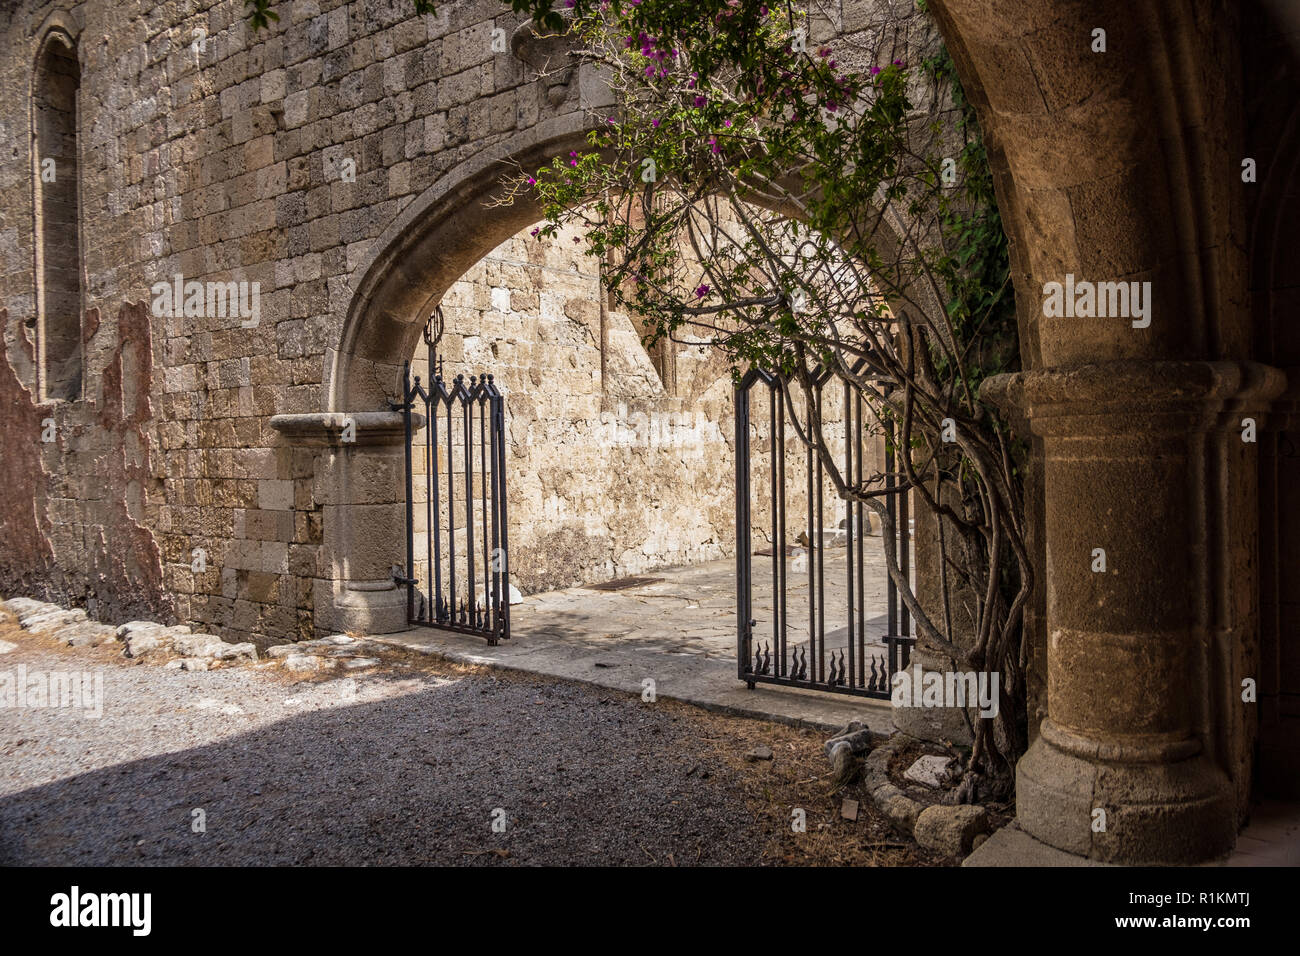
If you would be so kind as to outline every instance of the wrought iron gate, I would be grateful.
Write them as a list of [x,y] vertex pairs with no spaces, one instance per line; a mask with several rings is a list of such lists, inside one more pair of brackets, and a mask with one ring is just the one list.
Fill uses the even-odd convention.
[[[442,332],[440,308],[423,335],[428,349],[429,384],[426,390],[418,375],[412,377],[409,362],[403,366],[403,405],[406,438],[407,564],[405,577],[398,580],[407,587],[408,622],[482,636],[493,646],[510,635],[509,569],[505,485],[504,401],[490,374],[457,375],[448,386],[443,379],[441,361],[435,352]],[[423,482],[424,502],[414,499],[418,461]],[[424,416],[424,441],[417,441],[417,411]],[[416,548],[417,523],[425,543],[422,556]]]
[[[891,580],[887,580],[884,621],[868,617],[866,543],[868,516],[863,503],[843,501],[844,572],[843,627],[827,633],[828,557],[823,464],[813,448],[805,446],[804,462],[794,461],[795,479],[805,478],[802,490],[787,484],[786,425],[791,411],[789,381],[765,371],[752,369],[742,380],[735,394],[738,660],[738,676],[751,688],[761,682],[877,698],[889,699],[892,673],[908,667],[912,644],[910,616]],[[753,522],[750,439],[753,393],[767,391],[768,452],[767,505],[770,524],[771,583],[770,634],[760,634],[754,599],[754,557],[751,539]],[[846,383],[843,404],[844,460],[841,472],[847,484],[863,481],[865,403]],[[887,494],[886,506],[896,533],[884,546],[892,548],[904,576],[910,572],[910,538],[907,494]],[[788,493],[800,490],[806,495],[806,530],[792,542],[787,532]],[[803,573],[806,562],[807,628],[801,640],[802,614],[792,623],[786,598]],[[805,401],[805,413],[823,421],[823,387],[830,375],[823,371]],[[885,421],[885,489],[895,488],[892,422]],[[832,533],[838,545],[839,528]]]

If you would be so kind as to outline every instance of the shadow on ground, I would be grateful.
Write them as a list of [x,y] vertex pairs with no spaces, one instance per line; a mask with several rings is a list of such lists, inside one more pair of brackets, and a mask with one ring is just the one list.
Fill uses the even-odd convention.
[[[121,763],[19,791],[0,799],[0,864],[47,865],[469,864],[758,864],[766,838],[761,823],[745,802],[737,774],[707,752],[691,733],[692,722],[669,710],[597,689],[474,674],[448,680],[426,677],[415,691],[374,701],[322,708],[227,736],[208,745]],[[282,686],[281,695],[324,692],[333,682]],[[194,809],[204,810],[206,833],[192,832]],[[505,833],[492,832],[493,813],[504,810]],[[409,673],[358,679],[356,683],[414,677]],[[129,741],[117,740],[121,753],[131,753]]]

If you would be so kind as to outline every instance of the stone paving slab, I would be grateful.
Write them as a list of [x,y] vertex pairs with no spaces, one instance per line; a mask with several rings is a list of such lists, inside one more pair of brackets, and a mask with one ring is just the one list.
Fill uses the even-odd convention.
[[[886,734],[893,729],[889,702],[759,684],[751,691],[735,675],[735,563],[729,559],[647,573],[650,582],[615,591],[578,587],[530,595],[512,608],[512,638],[493,648],[480,638],[428,628],[372,638],[417,650],[425,650],[467,663],[486,664],[582,681],[640,695],[643,679],[655,680],[655,693],[718,711],[837,731],[852,719],[865,721],[872,729]],[[867,575],[867,593],[872,596],[865,613],[870,627],[884,609],[884,569],[876,566]],[[754,575],[755,618],[771,620],[770,576]],[[828,586],[827,603],[828,646],[833,647],[833,610],[846,598]],[[827,572],[844,568],[844,548],[827,550]],[[807,638],[791,621],[789,647]],[[792,587],[790,607],[799,607],[799,593]],[[827,573],[828,582],[839,580],[840,573]],[[868,550],[878,550],[878,542],[868,542]]]
[[874,732],[891,733],[893,728],[889,702],[761,685],[751,691],[736,677],[735,662],[724,662],[689,653],[673,654],[640,642],[626,642],[593,652],[589,645],[560,638],[518,635],[494,648],[471,636],[424,627],[402,633],[373,637],[369,640],[436,654],[467,664],[481,664],[574,680],[641,695],[645,678],[655,681],[655,695],[675,699],[720,712],[837,732],[851,720],[863,720]]
[[[1232,852],[1223,859],[1197,864],[1198,867],[1300,867],[1300,802],[1269,801],[1253,808],[1250,821],[1240,834]],[[997,831],[963,861],[962,867],[1113,867],[1121,865],[1087,859],[1042,843],[1013,822]]]

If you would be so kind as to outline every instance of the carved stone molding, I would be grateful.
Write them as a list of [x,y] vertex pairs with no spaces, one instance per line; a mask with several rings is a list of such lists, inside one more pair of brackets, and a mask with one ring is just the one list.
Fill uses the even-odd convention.
[[[402,414],[398,411],[345,413],[335,412],[274,415],[270,420],[271,426],[282,434],[291,444],[311,446],[334,446],[344,444],[344,433],[350,421],[353,425],[356,445],[394,445],[405,441],[405,428]],[[423,427],[424,416],[413,412],[412,429]]]

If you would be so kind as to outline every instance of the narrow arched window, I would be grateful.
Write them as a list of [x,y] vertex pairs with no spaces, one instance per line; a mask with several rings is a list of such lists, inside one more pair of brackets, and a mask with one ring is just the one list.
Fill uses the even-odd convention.
[[83,300],[80,231],[80,189],[78,140],[80,71],[75,40],[64,31],[55,29],[46,34],[38,53],[33,78],[33,152],[35,183],[35,235],[38,368],[41,400],[76,400],[82,395],[83,359],[82,313]]

